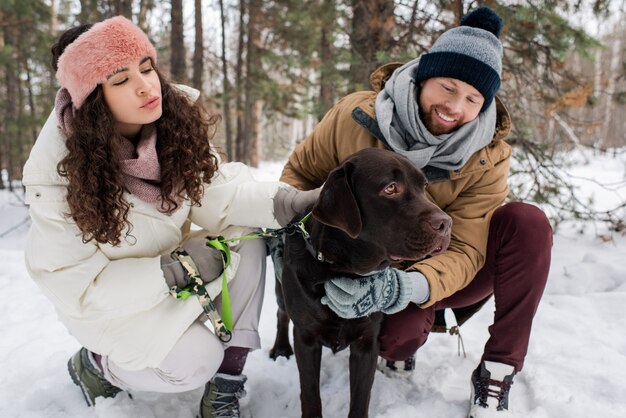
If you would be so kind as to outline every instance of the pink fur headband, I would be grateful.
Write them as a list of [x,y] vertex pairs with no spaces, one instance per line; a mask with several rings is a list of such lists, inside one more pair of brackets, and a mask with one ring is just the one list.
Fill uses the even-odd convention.
[[73,42],[69,44],[59,58],[56,77],[61,86],[67,89],[72,99],[74,107],[78,109],[98,85],[104,82],[113,71],[128,64],[134,60],[149,56],[156,65],[156,53],[155,49],[144,32],[127,19],[121,16],[117,16],[95,24]]

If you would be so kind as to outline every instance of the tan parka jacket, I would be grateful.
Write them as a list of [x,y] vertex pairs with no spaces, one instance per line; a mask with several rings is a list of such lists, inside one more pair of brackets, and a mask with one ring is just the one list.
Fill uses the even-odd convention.
[[[426,190],[427,196],[453,219],[450,247],[444,253],[404,267],[408,270],[419,270],[428,280],[430,287],[430,298],[421,307],[427,307],[451,295],[468,285],[485,263],[489,223],[493,213],[504,201],[508,193],[507,177],[510,163],[511,147],[502,140],[510,132],[511,122],[509,113],[497,97],[497,127],[492,142],[474,154],[461,170],[448,171],[429,166],[422,169],[430,182]],[[312,189],[320,186],[332,170],[353,153],[367,147],[388,148],[376,121],[375,108],[376,96],[393,71],[402,64],[393,63],[382,67],[375,71],[370,78],[374,90],[353,93],[341,99],[324,117],[309,136],[295,148],[283,170],[280,180],[301,189]]]

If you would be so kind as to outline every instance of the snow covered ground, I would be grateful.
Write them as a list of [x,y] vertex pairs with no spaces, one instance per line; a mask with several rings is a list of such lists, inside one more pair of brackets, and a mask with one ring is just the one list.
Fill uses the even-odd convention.
[[[552,264],[547,290],[537,313],[525,368],[516,378],[511,394],[511,403],[519,417],[546,418],[626,417],[626,236],[590,227],[581,235],[579,227],[563,224],[555,237]],[[132,400],[122,396],[99,401],[95,408],[88,408],[66,372],[66,360],[80,347],[57,320],[52,306],[28,277],[23,262],[23,244],[28,225],[23,224],[0,238],[0,417],[101,418],[195,417],[202,389],[181,394],[135,393]],[[457,356],[457,338],[449,335],[433,334],[418,353],[416,370],[411,377],[392,378],[377,372],[372,393],[370,416],[380,418],[401,418],[410,417],[443,418],[465,417],[469,395],[469,378],[481,355],[493,311],[493,304],[489,304],[461,328],[468,358]],[[248,375],[247,395],[242,401],[244,416],[258,418],[291,418],[300,416],[298,376],[295,359],[272,361],[267,356],[274,339],[276,303],[273,292],[273,270],[269,261],[265,300],[261,321],[262,350],[251,353],[244,372]],[[321,389],[325,416],[330,418],[347,417],[349,395],[348,350],[335,355],[325,349],[322,361]],[[625,151],[620,158],[595,157],[590,165],[578,167],[577,174],[615,183],[617,191],[608,196],[588,182],[583,186],[601,202],[618,197],[626,199],[626,155]],[[0,234],[23,221],[28,214],[16,196],[3,191],[0,195]],[[260,179],[277,179],[281,164],[266,163],[256,172]]]

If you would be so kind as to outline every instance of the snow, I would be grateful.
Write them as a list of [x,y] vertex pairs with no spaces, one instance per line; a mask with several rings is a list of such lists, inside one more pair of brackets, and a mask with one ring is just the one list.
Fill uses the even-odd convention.
[[[618,418],[626,415],[626,236],[604,230],[600,227],[582,228],[578,225],[563,224],[555,236],[551,271],[545,294],[537,313],[524,370],[516,376],[510,402],[519,417]],[[87,407],[78,388],[71,381],[66,370],[67,359],[80,347],[58,320],[50,302],[43,296],[26,272],[23,259],[24,237],[29,226],[26,222],[0,238],[0,317],[0,417],[23,418],[39,417],[60,418],[88,417],[109,418],[195,417],[203,388],[181,394],[133,393],[133,399],[124,396],[99,400],[95,408]],[[416,370],[411,376],[391,378],[377,372],[372,392],[369,416],[379,418],[420,417],[437,418],[464,417],[468,407],[470,374],[479,361],[493,313],[492,301],[460,329],[468,358],[457,355],[457,336],[434,333],[418,352]],[[272,265],[268,258],[268,274],[260,330],[263,348],[250,354],[244,373],[248,376],[247,396],[242,399],[243,416],[258,418],[291,418],[300,416],[299,385],[295,358],[270,360],[267,353],[274,341],[276,315]],[[348,349],[335,355],[325,349],[322,357],[321,392],[325,417],[347,417],[349,402]],[[590,164],[576,167],[575,176],[592,176],[599,181],[610,180],[617,192],[600,189],[592,182],[580,180],[583,189],[598,202],[615,201],[615,195],[626,197],[626,152],[616,158],[593,156]],[[26,218],[27,212],[17,195],[2,191],[0,195],[0,235]],[[259,179],[276,179],[282,167],[281,163],[264,163],[256,173]]]

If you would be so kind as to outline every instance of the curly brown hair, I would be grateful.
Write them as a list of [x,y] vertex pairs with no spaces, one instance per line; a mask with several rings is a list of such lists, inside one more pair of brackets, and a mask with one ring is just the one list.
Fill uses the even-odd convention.
[[[124,183],[119,160],[120,139],[115,130],[115,119],[105,103],[101,86],[97,86],[81,107],[75,111],[73,123],[74,128],[68,135],[66,142],[68,153],[58,164],[57,171],[69,181],[67,196],[71,216],[82,233],[83,242],[95,241],[117,245],[121,242],[122,232],[126,228],[125,237],[131,233],[132,225],[128,219],[130,205],[124,198]],[[172,85],[157,71],[161,83],[163,113],[155,123],[157,134],[157,152],[161,170],[161,212],[170,214],[178,208],[182,200],[187,199],[193,205],[199,205],[204,191],[204,184],[209,182],[217,169],[218,161],[209,142],[215,133],[216,126],[220,119],[219,115],[209,115],[202,107],[199,100],[193,103],[182,92]]]

